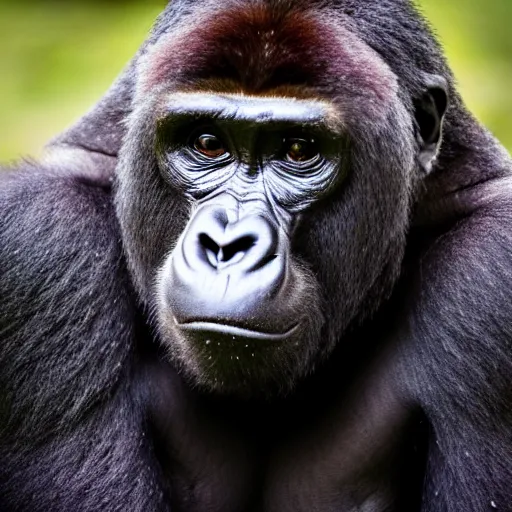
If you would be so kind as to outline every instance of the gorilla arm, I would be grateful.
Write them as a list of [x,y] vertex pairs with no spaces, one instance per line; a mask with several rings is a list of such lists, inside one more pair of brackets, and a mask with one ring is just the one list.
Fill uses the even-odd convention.
[[441,510],[458,511],[478,511],[507,508],[512,501],[510,483],[512,479],[512,412],[510,406],[512,402],[512,357],[511,352],[512,334],[511,269],[512,259],[512,206],[509,192],[512,183],[508,177],[474,186],[457,194],[457,201],[469,208],[478,203],[478,208],[436,239],[416,265],[411,289],[415,300],[408,300],[409,309],[402,318],[408,318],[402,333],[404,343],[402,372],[416,403],[424,410],[432,429],[423,502],[425,512]]
[[0,481],[10,483],[0,487],[0,508],[7,510],[19,509],[36,511],[84,509],[91,510],[117,510],[128,503],[130,510],[156,510],[159,493],[148,475],[149,469],[141,426],[141,415],[128,389],[133,351],[134,318],[115,220],[108,191],[76,175],[52,172],[23,163],[23,169],[1,175],[0,182],[0,419]]

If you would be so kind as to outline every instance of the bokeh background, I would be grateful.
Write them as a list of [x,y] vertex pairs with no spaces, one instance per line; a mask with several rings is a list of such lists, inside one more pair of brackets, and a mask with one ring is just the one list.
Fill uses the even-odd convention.
[[[46,141],[70,124],[94,104],[140,45],[155,18],[166,2],[161,0],[118,1],[96,0],[53,0],[0,0],[0,161],[14,160],[21,155],[38,155]],[[444,45],[466,102],[480,120],[498,136],[508,149],[512,151],[512,0],[417,0],[418,4],[430,20]]]

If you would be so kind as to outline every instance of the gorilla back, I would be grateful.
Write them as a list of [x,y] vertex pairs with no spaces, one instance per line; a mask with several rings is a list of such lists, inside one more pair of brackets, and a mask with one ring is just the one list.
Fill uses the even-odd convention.
[[135,59],[93,110],[49,145],[41,163],[23,163],[0,176],[0,510],[4,511],[339,512],[475,512],[512,509],[512,300],[512,161],[507,153],[464,107],[442,53],[422,19],[407,0],[288,1],[284,0],[176,0],[167,7]]

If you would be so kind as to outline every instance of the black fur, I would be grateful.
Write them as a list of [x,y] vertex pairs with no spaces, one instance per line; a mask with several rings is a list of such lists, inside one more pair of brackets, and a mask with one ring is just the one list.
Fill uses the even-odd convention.
[[[361,231],[362,244],[346,249],[339,234],[338,247],[354,257],[359,277],[351,281],[340,270],[340,257],[327,250],[339,228],[340,198],[304,220],[293,244],[323,286],[326,299],[337,296],[341,284],[350,291],[343,304],[326,300],[324,311],[329,329],[325,339],[344,333],[331,357],[285,399],[270,403],[204,395],[186,385],[163,356],[148,293],[153,277],[143,270],[154,265],[185,226],[188,211],[178,206],[173,219],[163,205],[174,204],[160,181],[148,176],[155,164],[147,154],[151,128],[142,131],[148,82],[149,57],[161,41],[194,22],[207,26],[219,1],[174,0],[162,14],[145,46],[96,108],[51,144],[42,163],[25,162],[0,175],[0,510],[8,512],[127,511],[369,511],[476,512],[512,509],[512,161],[496,140],[466,111],[439,47],[425,23],[406,0],[366,0],[264,1],[277,12],[305,11],[334,26],[339,20],[378,54],[398,78],[398,96],[411,124],[430,79],[441,76],[446,82],[449,99],[440,149],[431,173],[417,165],[414,176],[406,176],[393,145],[406,136],[402,156],[416,146],[413,133],[404,130],[365,147],[355,165],[365,169],[379,158],[390,179],[379,183],[370,171],[358,186],[388,206],[352,221]],[[122,236],[114,205],[113,172],[120,152],[119,176],[127,180],[127,162],[142,175],[132,185],[120,184],[125,200],[139,209]],[[324,97],[341,98],[338,76],[328,76],[316,92]],[[379,238],[391,241],[386,254],[375,253],[372,229],[382,221]],[[144,265],[125,261],[132,245],[143,240],[136,248]],[[363,148],[365,131],[372,129],[371,119],[352,134]],[[226,0],[222,9],[243,9],[253,1]],[[173,233],[155,232],[155,228],[171,221]],[[359,278],[373,282],[362,294]],[[164,84],[180,81],[171,71]]]

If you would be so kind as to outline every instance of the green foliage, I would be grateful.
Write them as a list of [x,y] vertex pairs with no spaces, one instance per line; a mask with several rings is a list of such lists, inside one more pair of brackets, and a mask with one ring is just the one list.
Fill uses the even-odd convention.
[[508,149],[512,151],[512,96],[509,91],[512,84],[512,39],[510,29],[512,18],[512,0],[416,0],[429,20],[440,38],[459,84],[460,91],[468,106],[476,115],[501,141]]
[[[137,49],[165,2],[158,0],[105,2],[93,1],[54,1],[40,2],[0,2],[0,124],[3,128],[0,138],[0,160],[13,159],[24,154],[37,155],[46,141],[70,124],[94,104]],[[509,34],[509,26],[512,19],[512,0],[417,0],[442,39],[468,105],[477,115],[512,150],[512,98],[508,89],[512,84],[512,39]]]
[[0,2],[0,124],[3,128],[0,138],[0,160],[12,159],[27,154],[37,155],[48,140],[74,121],[94,104],[137,50],[165,2],[145,0],[144,2],[82,2],[74,1],[14,2]]

